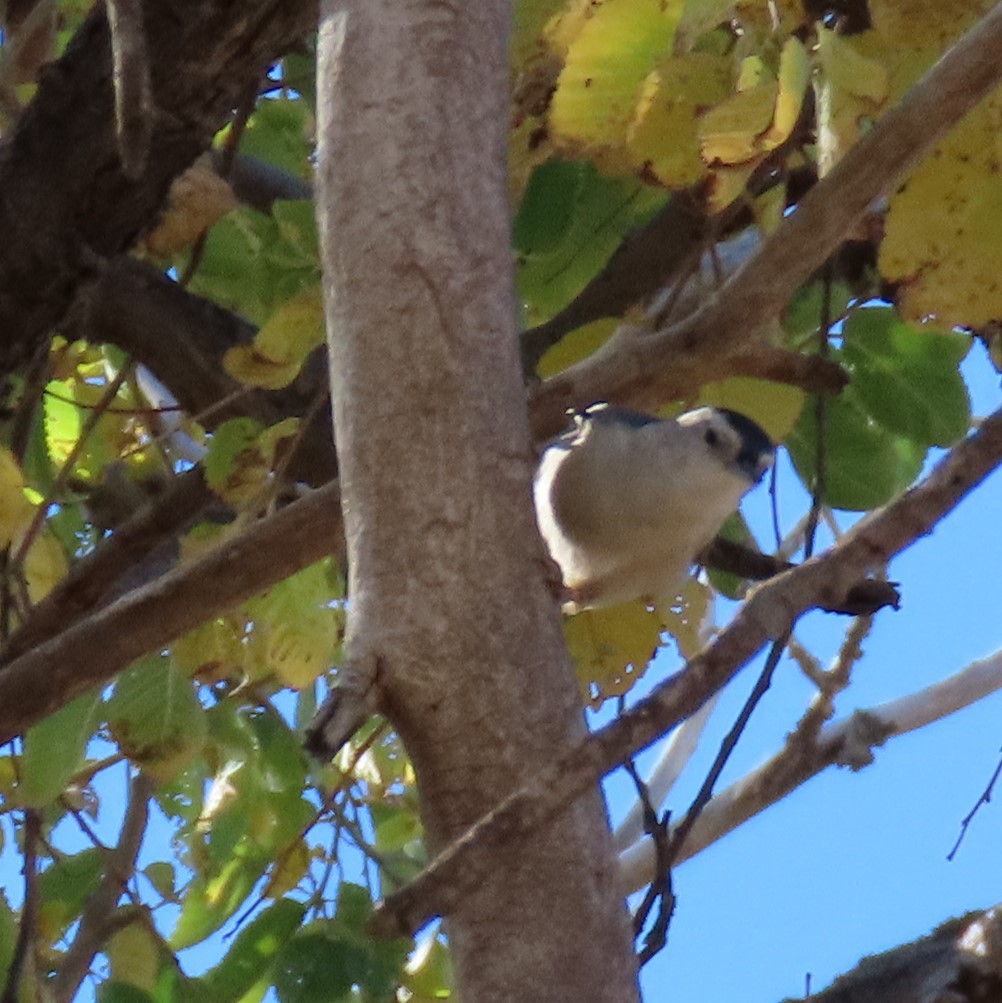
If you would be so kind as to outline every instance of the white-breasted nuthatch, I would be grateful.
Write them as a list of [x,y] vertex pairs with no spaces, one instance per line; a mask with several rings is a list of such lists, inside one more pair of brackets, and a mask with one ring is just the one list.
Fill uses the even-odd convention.
[[573,428],[547,445],[541,457],[533,486],[539,528],[550,554],[561,570],[570,612],[643,598],[651,600],[676,593],[698,553],[711,541],[728,515],[736,509],[743,495],[760,480],[773,462],[775,447],[761,427],[744,415],[722,408],[702,407],[669,421],[599,402],[576,415]]

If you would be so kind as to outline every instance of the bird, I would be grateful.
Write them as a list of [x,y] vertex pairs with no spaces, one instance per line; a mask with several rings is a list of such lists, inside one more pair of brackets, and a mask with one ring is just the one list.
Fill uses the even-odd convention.
[[649,602],[677,593],[694,561],[749,490],[760,481],[774,461],[775,445],[757,423],[739,412],[706,405],[669,420],[599,401],[574,415],[573,427],[543,448],[534,478],[533,491],[538,526],[547,550],[561,571],[565,612],[571,613],[643,599]]

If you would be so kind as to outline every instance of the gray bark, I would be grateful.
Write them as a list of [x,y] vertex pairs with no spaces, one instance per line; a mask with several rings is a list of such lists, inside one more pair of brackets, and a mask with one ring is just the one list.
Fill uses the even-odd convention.
[[[374,679],[381,703],[414,759],[430,850],[442,849],[507,794],[584,736],[582,713],[534,523],[529,490],[533,461],[517,348],[505,172],[508,2],[366,0],[326,5],[320,33],[319,197],[335,422],[350,570],[348,673]],[[635,965],[604,807],[594,788],[554,824],[498,854],[488,877],[446,916],[461,999],[478,1003],[519,999],[625,1001],[636,998]]]

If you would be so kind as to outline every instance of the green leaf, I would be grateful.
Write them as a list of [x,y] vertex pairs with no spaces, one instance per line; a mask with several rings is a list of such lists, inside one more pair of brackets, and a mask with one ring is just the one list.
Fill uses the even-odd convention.
[[552,252],[564,237],[573,220],[575,206],[588,171],[584,162],[552,160],[540,166],[533,174],[527,186],[513,226],[513,244],[521,254],[528,255]]
[[96,726],[101,701],[99,693],[90,693],[78,698],[32,727],[26,735],[21,763],[20,799],[26,807],[40,808],[50,803],[64,791],[71,777],[81,767],[87,744]]
[[[530,213],[543,211],[544,198],[539,194],[519,212],[515,226],[526,240],[543,240],[547,250],[515,244],[519,257],[517,276],[518,290],[525,302],[529,323],[536,324],[560,310],[599,272],[628,233],[651,218],[668,200],[664,192],[651,189],[632,181],[604,177],[589,163],[567,165],[565,177],[577,177],[570,220],[560,220],[567,212],[566,205],[548,225],[545,220],[537,225]],[[561,175],[546,175],[547,164],[536,170],[544,173],[544,194],[551,194]]]
[[309,134],[311,129],[312,112],[308,102],[292,97],[281,97],[273,99],[259,101],[241,140],[241,149],[243,153],[258,157],[299,177],[307,178],[311,175]]
[[[757,542],[740,512],[731,514],[717,533],[721,538],[758,550]],[[707,575],[715,590],[731,599],[741,598],[746,581],[734,573],[711,567],[707,567]]]
[[100,850],[92,847],[77,854],[59,858],[39,875],[39,913],[40,935],[54,943],[79,916],[86,902],[98,887],[104,867],[104,859]]
[[842,353],[853,374],[853,389],[865,409],[888,430],[922,445],[948,447],[966,434],[970,420],[970,399],[958,367],[972,344],[969,336],[915,328],[899,321],[894,310],[887,308],[870,308],[856,311],[844,327]]
[[239,909],[267,868],[269,860],[268,855],[243,852],[231,859],[218,874],[210,878],[198,876],[190,883],[175,929],[168,939],[170,949],[177,951],[201,942],[215,931]]
[[18,922],[17,917],[7,902],[6,895],[0,890],[0,981],[4,981],[14,955],[18,934]]
[[257,741],[260,754],[260,768],[263,781],[267,789],[273,792],[290,792],[298,798],[306,779],[308,760],[299,738],[280,716],[271,710],[256,708],[247,712],[245,717]]
[[316,1003],[321,1000],[330,1003],[351,999],[351,989],[359,970],[364,971],[364,952],[359,948],[340,941],[332,941],[323,932],[304,932],[291,939],[280,953],[275,966],[275,991],[281,1003]]
[[173,863],[165,861],[154,861],[144,867],[142,872],[161,896],[167,901],[175,903],[179,901],[177,895],[176,872]]
[[[835,508],[856,511],[868,510],[885,503],[909,486],[921,470],[926,448],[907,439],[896,437],[870,417],[857,399],[850,386],[841,396],[827,401],[825,419],[825,468],[823,501]],[[817,430],[814,407],[807,406],[798,424],[787,440],[786,445],[797,472],[807,489],[812,490],[816,480]]]
[[305,906],[301,903],[286,899],[275,903],[263,911],[242,929],[219,964],[204,975],[200,981],[204,984],[210,998],[218,1003],[240,1000],[255,984],[271,971],[275,958],[300,925],[305,914]]
[[[192,291],[209,298],[258,324],[267,314],[271,285],[268,263],[261,252],[273,237],[274,223],[270,218],[244,206],[220,220],[209,230],[199,266],[189,286]],[[183,260],[178,267],[184,268]]]
[[157,779],[167,779],[184,769],[203,748],[208,728],[204,711],[196,695],[194,684],[164,656],[150,656],[133,665],[120,677],[106,706],[106,715],[111,733],[123,753]]

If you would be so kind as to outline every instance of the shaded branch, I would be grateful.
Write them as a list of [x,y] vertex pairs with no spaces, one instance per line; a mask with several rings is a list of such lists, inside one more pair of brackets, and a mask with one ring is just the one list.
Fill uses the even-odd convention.
[[339,485],[334,481],[266,519],[257,522],[237,538],[224,543],[211,552],[104,607],[0,669],[0,744],[66,703],[112,677],[141,655],[153,651],[216,614],[254,595],[329,554],[339,553],[343,545],[339,508]]
[[653,333],[624,325],[598,352],[536,388],[531,396],[534,436],[548,439],[562,428],[566,411],[584,401],[604,400],[652,409],[664,401],[687,397],[703,384],[741,373],[737,354],[751,343],[759,331],[782,312],[790,296],[831,254],[876,197],[892,188],[1002,77],[1002,65],[996,57],[1002,45],[1002,6],[996,6],[945,54],[871,132],[858,142],[825,179],[811,189],[755,254],[703,308],[681,322]]
[[[102,268],[83,290],[78,302],[78,334],[97,342],[110,342],[122,348],[167,386],[187,413],[205,417],[203,422],[209,429],[232,417],[249,415],[268,427],[288,416],[303,416],[326,380],[323,352],[314,352],[290,387],[275,391],[247,388],[227,375],[221,362],[230,347],[252,342],[257,328],[235,314],[180,287],[147,264],[121,256]],[[314,422],[305,434],[289,473],[295,479],[317,485],[331,479],[336,469],[329,422]]]
[[146,167],[138,181],[128,181],[121,167],[115,124],[111,43],[103,4],[94,8],[60,60],[43,71],[37,94],[21,118],[13,137],[0,148],[0,226],[8,252],[0,257],[0,328],[6,335],[0,354],[0,371],[18,366],[65,316],[81,281],[93,271],[96,260],[123,253],[156,218],[172,180],[206,148],[248,85],[315,23],[316,7],[308,0],[248,0],[240,5],[188,0],[143,4],[146,36],[157,40],[150,48],[149,70],[155,116]]
[[164,494],[143,508],[119,527],[91,553],[75,563],[65,578],[33,609],[24,624],[12,634],[0,651],[0,666],[6,664],[67,628],[95,608],[121,578],[156,553],[165,539],[173,538],[215,500],[215,496],[206,485],[201,470],[195,469],[176,478]]
[[754,590],[733,620],[706,649],[625,714],[572,749],[533,782],[508,797],[442,853],[409,885],[388,897],[374,918],[374,930],[388,937],[414,932],[435,914],[447,914],[497,848],[523,838],[538,827],[554,820],[574,799],[631,756],[642,750],[698,709],[715,691],[719,690],[772,639],[782,635],[804,611],[824,603],[837,603],[865,570],[882,564],[927,533],[1002,461],[1002,409],[985,420],[979,430],[955,447],[922,483],[856,525],[832,550],[812,559]]

